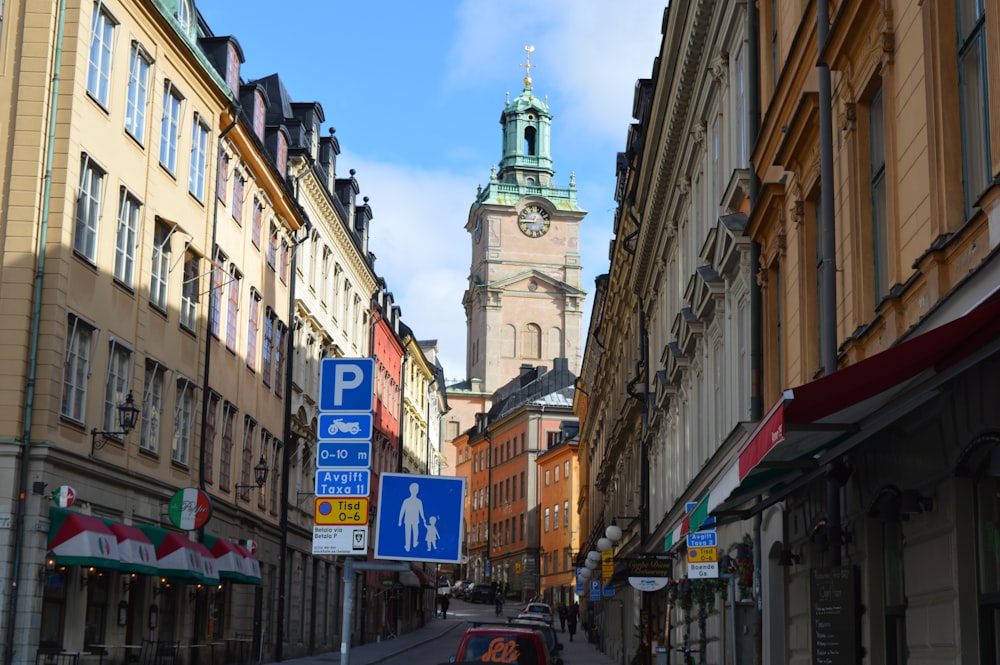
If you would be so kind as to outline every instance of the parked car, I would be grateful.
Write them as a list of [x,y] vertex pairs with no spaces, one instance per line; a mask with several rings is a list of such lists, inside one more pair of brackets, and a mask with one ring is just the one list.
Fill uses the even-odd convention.
[[481,625],[468,628],[460,641],[455,657],[452,662],[474,662],[480,665],[485,662],[502,663],[509,665],[561,665],[553,660],[545,639],[539,631],[526,626],[506,625]]
[[442,577],[438,580],[437,589],[437,593],[440,595],[452,595],[452,586],[447,578]]
[[563,665],[563,660],[559,654],[563,649],[563,645],[559,642],[557,634],[553,626],[545,623],[544,620],[534,615],[523,615],[509,621],[513,625],[525,625],[541,633],[545,640],[550,652],[554,665]]
[[463,580],[459,580],[452,584],[451,591],[452,596],[456,598],[463,598],[464,594],[467,590],[468,582]]
[[550,625],[553,623],[553,617],[551,609],[548,604],[539,602],[529,602],[521,612],[522,615],[527,615],[538,616],[542,618]]
[[491,604],[494,602],[496,593],[493,589],[491,585],[483,583],[477,583],[471,590],[467,598],[468,602],[479,603],[484,603]]

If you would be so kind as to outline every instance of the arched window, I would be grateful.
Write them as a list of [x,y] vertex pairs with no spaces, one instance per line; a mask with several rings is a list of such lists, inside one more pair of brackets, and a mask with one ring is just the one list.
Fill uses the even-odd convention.
[[516,356],[516,331],[514,326],[510,324],[504,326],[501,332],[501,356],[512,358]]
[[547,342],[547,357],[552,358],[565,357],[565,354],[563,346],[563,337],[561,329],[558,327],[553,327],[549,330]]
[[253,130],[262,141],[264,137],[265,117],[265,108],[263,96],[258,90],[254,95],[253,122]]
[[536,154],[536,136],[537,132],[535,127],[526,127],[524,134],[524,155],[533,156]]
[[535,359],[540,358],[541,348],[541,328],[536,324],[531,323],[526,324],[522,332],[522,358]]

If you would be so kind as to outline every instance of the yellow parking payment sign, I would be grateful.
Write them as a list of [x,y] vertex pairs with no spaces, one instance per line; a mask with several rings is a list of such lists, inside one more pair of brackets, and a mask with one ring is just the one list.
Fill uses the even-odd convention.
[[687,549],[688,555],[687,559],[689,563],[717,562],[718,558],[718,549],[715,547],[693,547]]
[[369,498],[345,498],[317,497],[315,500],[314,525],[361,525],[368,524]]

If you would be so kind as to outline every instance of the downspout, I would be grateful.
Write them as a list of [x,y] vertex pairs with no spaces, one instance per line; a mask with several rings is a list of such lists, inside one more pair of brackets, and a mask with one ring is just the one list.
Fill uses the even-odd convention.
[[[828,0],[817,0],[817,37],[819,80],[819,120],[821,169],[822,243],[822,267],[820,300],[821,312],[821,350],[824,373],[828,376],[837,371],[836,306],[835,231],[833,176],[832,109],[831,77],[829,66],[825,61],[825,53],[829,32],[829,17]],[[836,473],[829,473],[827,480],[827,529],[833,541],[829,550],[831,554],[831,566],[841,566],[841,483],[835,479]]]
[[[746,6],[747,16],[747,57],[748,145],[752,153],[759,137],[761,117],[760,36],[759,15],[756,3],[748,2]],[[756,422],[763,418],[763,343],[761,327],[762,321],[762,298],[760,285],[752,273],[750,281],[750,345],[751,379],[750,420]],[[754,606],[752,610],[751,631],[753,662],[760,663],[763,657],[762,558],[762,517],[760,511],[755,511],[752,521],[753,577]],[[760,180],[754,164],[749,161],[749,193],[751,213],[756,210],[760,193]],[[761,249],[759,243],[750,241],[750,264],[752,272],[760,269]],[[757,496],[754,502],[758,505],[763,498]]]
[[[283,660],[284,629],[287,567],[288,529],[288,510],[290,491],[290,454],[292,434],[292,392],[294,356],[295,305],[297,276],[297,252],[299,244],[309,238],[309,223],[306,219],[305,227],[307,231],[305,238],[294,240],[290,249],[291,253],[289,280],[288,331],[286,335],[284,391],[283,402],[284,419],[283,434],[284,449],[282,454],[281,505],[279,521],[280,538],[279,551],[279,571],[278,600],[275,645],[275,661],[279,662]],[[314,166],[311,162],[308,167],[294,178],[294,198],[298,205],[301,179],[313,170]]]
[[49,114],[49,128],[47,139],[44,176],[39,228],[33,296],[29,356],[25,389],[24,430],[21,449],[16,514],[14,522],[13,552],[9,578],[9,602],[4,650],[4,663],[13,664],[16,619],[18,615],[19,581],[24,542],[27,496],[30,465],[32,418],[37,370],[46,246],[51,204],[52,172],[57,125],[58,99],[65,24],[66,0],[60,0],[56,20],[57,24]]
[[[217,223],[219,203],[218,196],[213,196],[214,202],[213,209],[212,232],[212,240],[209,249],[211,258],[210,263],[212,268],[209,278],[210,282],[208,314],[208,321],[206,331],[204,355],[204,382],[201,421],[199,464],[199,486],[202,491],[206,489],[205,467],[206,459],[207,429],[207,418],[210,395],[209,389],[211,356],[212,332],[214,322],[211,304],[212,293],[214,289],[215,267],[217,232]],[[220,134],[217,140],[217,160],[221,160],[223,153],[222,147],[224,138],[238,123],[240,106],[229,109],[233,112],[233,120]],[[199,529],[199,543],[202,539],[204,529]]]
[[407,363],[409,356],[409,352],[404,349],[404,352],[401,360],[400,381],[399,431],[398,438],[398,452],[397,472],[401,473],[405,470],[403,468],[404,448],[404,438],[406,407],[405,402],[406,370]]

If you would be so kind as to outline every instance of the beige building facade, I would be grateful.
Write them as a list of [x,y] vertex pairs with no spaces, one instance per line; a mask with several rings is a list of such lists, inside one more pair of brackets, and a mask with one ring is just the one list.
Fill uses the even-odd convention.
[[[589,479],[579,505],[590,550],[614,520],[623,532],[614,556],[667,555],[674,559],[674,579],[660,592],[631,592],[592,604],[609,655],[652,660],[657,645],[700,655],[708,662],[829,663],[991,662],[998,642],[995,620],[996,417],[992,411],[1000,310],[996,228],[999,127],[995,112],[1000,66],[994,41],[1000,8],[995,2],[868,3],[720,3],[696,0],[668,5],[662,47],[650,78],[636,84],[635,118],[619,163],[619,221],[609,273],[599,281],[575,407],[581,419],[581,468]],[[718,577],[704,575],[686,553],[689,534],[717,543]]]

